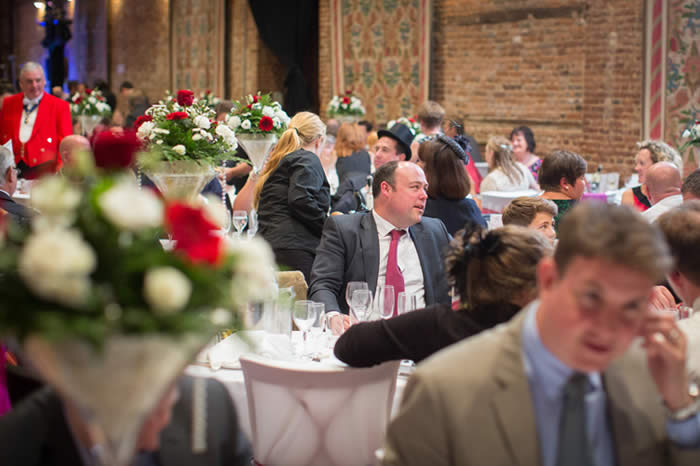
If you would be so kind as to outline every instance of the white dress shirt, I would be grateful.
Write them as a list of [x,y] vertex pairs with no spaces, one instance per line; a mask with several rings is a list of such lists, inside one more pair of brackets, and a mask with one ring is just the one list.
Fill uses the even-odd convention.
[[648,209],[642,213],[649,223],[654,223],[658,218],[660,216],[666,212],[681,205],[683,201],[682,195],[678,194],[667,197],[658,202]]
[[377,286],[385,284],[386,270],[391,239],[391,231],[395,229],[406,231],[399,239],[397,250],[397,264],[403,276],[404,280],[405,291],[416,296],[416,303],[417,309],[421,309],[425,307],[425,300],[424,279],[419,257],[415,246],[409,233],[406,229],[397,228],[374,211],[372,211],[377,229],[379,242],[379,264],[377,282]]
[[[19,138],[20,142],[24,144],[28,142],[31,137],[38,113],[38,105],[44,95],[42,93],[38,98],[31,100],[25,97],[23,100],[23,110],[20,123],[20,127]],[[29,114],[28,119],[26,109],[28,105],[31,109],[35,104],[37,107]]]

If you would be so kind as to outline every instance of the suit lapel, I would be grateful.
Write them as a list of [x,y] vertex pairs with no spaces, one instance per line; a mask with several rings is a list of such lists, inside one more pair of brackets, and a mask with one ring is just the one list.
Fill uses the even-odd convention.
[[376,289],[378,276],[379,262],[379,245],[377,229],[372,213],[365,213],[360,222],[360,246],[363,258],[365,280],[368,284],[368,288],[374,292]]
[[520,335],[526,313],[522,312],[508,324],[499,356],[495,361],[494,374],[498,389],[492,400],[492,406],[499,429],[503,435],[504,443],[514,463],[523,466],[533,466],[541,464],[541,459],[533,401],[531,396],[529,382],[524,370],[522,356]]
[[430,258],[426,256],[426,251],[420,246],[424,244],[428,244],[429,240],[426,236],[425,229],[422,223],[419,223],[412,226],[408,229],[411,238],[413,242],[419,258],[423,276],[424,294],[425,292],[424,300],[427,306],[435,302],[434,296],[432,274],[430,266]]

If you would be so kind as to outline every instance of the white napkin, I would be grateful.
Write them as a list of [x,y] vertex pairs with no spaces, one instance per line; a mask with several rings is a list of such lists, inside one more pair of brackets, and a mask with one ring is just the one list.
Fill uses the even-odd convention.
[[293,359],[293,354],[292,345],[289,337],[281,334],[273,334],[262,331],[243,331],[229,336],[215,345],[209,350],[208,355],[209,363],[214,370],[221,367],[228,368],[240,368],[240,357],[244,355],[256,355],[271,359],[282,360],[289,360]]

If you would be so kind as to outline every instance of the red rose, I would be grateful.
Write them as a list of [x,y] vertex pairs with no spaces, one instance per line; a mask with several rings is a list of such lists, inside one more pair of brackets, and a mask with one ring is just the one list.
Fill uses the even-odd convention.
[[137,118],[133,125],[133,129],[138,132],[139,127],[144,123],[148,121],[153,121],[153,117],[149,115],[142,115],[138,117]]
[[82,96],[78,96],[75,100],[74,103],[76,104],[80,104],[82,102],[83,98]]
[[169,120],[181,120],[189,118],[187,113],[182,111],[177,111],[179,112],[173,112],[166,115],[166,119]]
[[177,93],[177,101],[179,105],[184,106],[192,106],[194,99],[194,93],[189,90],[179,90]]
[[85,91],[86,95],[90,95],[92,93],[92,89],[90,88],[86,88]]
[[253,95],[252,97],[253,99],[253,103],[257,103],[259,101],[259,97],[257,95]]
[[172,235],[172,239],[176,241],[175,250],[182,252],[192,263],[204,263],[215,264],[220,260],[223,250],[223,242],[221,237],[214,232],[219,228],[207,219],[202,210],[180,203],[175,202],[168,205],[165,214],[166,226]]
[[105,98],[100,96],[99,95],[98,100],[104,102],[105,100]]
[[248,104],[246,107],[249,109],[252,109],[252,104]]
[[351,100],[350,98],[346,96],[347,97],[343,97],[342,102],[344,104],[350,104]]
[[349,89],[345,91],[345,94],[350,95],[352,94],[352,90]]
[[409,122],[414,123],[416,123],[416,120],[413,118],[409,118]]
[[93,149],[93,153],[96,166],[106,170],[117,170],[124,169],[132,165],[135,159],[136,153],[141,149],[141,142],[136,135],[135,131],[131,130],[117,131],[111,131],[107,130],[96,135],[94,139]]
[[267,116],[263,116],[260,121],[258,127],[263,131],[271,131],[273,128],[274,124],[272,118],[271,118]]

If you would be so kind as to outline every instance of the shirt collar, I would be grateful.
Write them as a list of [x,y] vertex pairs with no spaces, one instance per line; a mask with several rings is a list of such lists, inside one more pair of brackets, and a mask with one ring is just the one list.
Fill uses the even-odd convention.
[[407,232],[407,229],[403,228],[397,228],[391,223],[387,220],[380,216],[376,211],[377,210],[372,210],[373,217],[376,225],[379,237],[383,237],[389,235],[392,230],[399,230]]
[[[528,377],[537,379],[541,383],[546,396],[552,399],[560,396],[564,386],[574,371],[563,363],[553,354],[546,347],[541,340],[537,326],[536,315],[539,305],[539,301],[534,301],[523,310],[526,314],[522,332],[522,344],[526,363],[529,369]],[[602,389],[602,381],[599,373],[595,372],[587,374],[594,391]]]
[[30,99],[25,96],[24,98],[23,96],[23,104],[26,105],[35,105],[39,103],[43,97],[43,93],[42,93],[35,99]]

